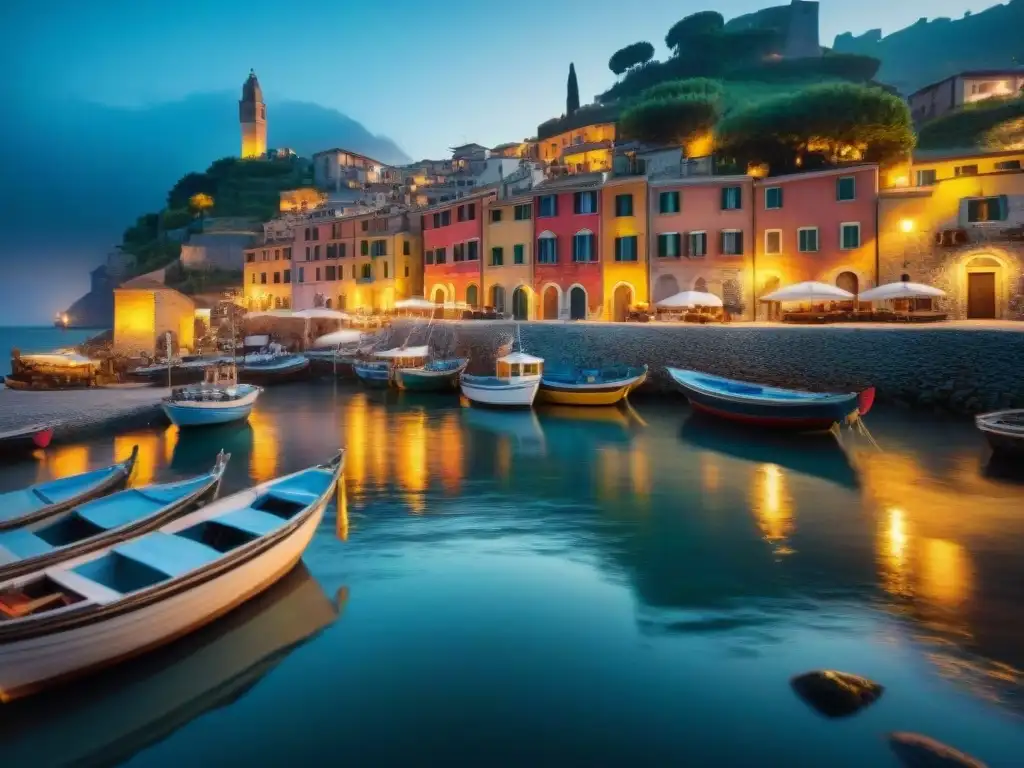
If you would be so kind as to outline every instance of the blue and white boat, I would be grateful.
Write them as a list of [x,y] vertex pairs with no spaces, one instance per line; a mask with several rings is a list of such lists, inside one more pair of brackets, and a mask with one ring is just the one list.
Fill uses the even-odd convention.
[[868,412],[873,404],[875,392],[873,387],[858,393],[818,393],[765,386],[716,376],[700,372],[669,367],[667,371],[674,382],[683,392],[695,410],[728,420],[766,428],[806,431],[828,430],[835,424],[852,423]]
[[96,498],[104,496],[125,486],[134,468],[139,453],[136,445],[127,459],[107,467],[33,485],[23,489],[0,494],[0,531],[22,526],[45,519]]
[[[13,578],[24,573],[41,570],[116,542],[125,540],[166,523],[181,514],[216,498],[229,456],[221,452],[210,472],[186,480],[128,489],[79,505],[60,513],[0,533],[0,579]],[[0,602],[0,627],[4,615],[17,608]]]
[[390,385],[391,371],[391,362],[382,360],[358,360],[353,363],[352,367],[357,378],[364,384],[371,387],[385,388]]
[[170,421],[178,427],[207,426],[229,423],[247,419],[262,391],[261,387],[249,384],[238,384],[234,364],[215,365],[207,370],[204,384],[184,387],[173,391],[162,403],[164,411]]
[[239,371],[239,380],[249,384],[266,385],[307,379],[310,375],[310,360],[303,355],[290,353],[281,345],[270,341],[268,336],[247,336],[244,341],[245,353]]
[[544,360],[518,351],[499,358],[496,362],[496,372],[494,376],[461,375],[460,384],[462,393],[472,404],[496,407],[531,408],[540,386]]
[[238,492],[132,539],[113,541],[96,551],[0,583],[0,701],[7,702],[154,649],[209,623],[275,584],[296,565],[316,531],[334,494],[345,463],[343,452],[332,461]]

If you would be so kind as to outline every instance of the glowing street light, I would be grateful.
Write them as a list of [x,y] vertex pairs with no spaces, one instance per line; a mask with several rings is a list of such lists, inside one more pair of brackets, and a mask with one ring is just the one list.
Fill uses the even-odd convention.
[[903,219],[900,223],[900,228],[903,233],[907,234],[911,233],[914,229],[914,221],[911,219]]

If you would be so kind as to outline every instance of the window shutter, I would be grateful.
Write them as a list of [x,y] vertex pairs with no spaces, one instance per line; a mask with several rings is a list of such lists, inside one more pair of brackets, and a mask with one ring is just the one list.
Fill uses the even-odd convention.
[[777,197],[777,207],[781,209],[783,206],[783,189],[781,186],[775,189],[777,189],[776,193]]
[[724,186],[721,191],[721,197],[720,206],[722,210],[726,210],[728,206],[729,188]]
[[967,222],[977,222],[980,218],[981,201],[976,199],[969,199],[967,202]]
[[997,217],[999,221],[1006,221],[1008,218],[1008,199],[1007,195],[999,195],[997,199],[998,209],[998,215]]

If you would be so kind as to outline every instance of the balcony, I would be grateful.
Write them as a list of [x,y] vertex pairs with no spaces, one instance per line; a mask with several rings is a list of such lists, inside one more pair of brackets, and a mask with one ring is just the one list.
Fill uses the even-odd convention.
[[357,278],[356,283],[359,284],[369,284],[374,282],[374,278],[372,276],[368,277],[361,277]]

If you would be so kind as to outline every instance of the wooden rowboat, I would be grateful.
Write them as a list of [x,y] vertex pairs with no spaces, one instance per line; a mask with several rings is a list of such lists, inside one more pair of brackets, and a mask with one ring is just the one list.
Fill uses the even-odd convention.
[[460,358],[429,360],[417,367],[396,367],[394,371],[394,382],[399,389],[410,391],[428,392],[449,391],[458,390],[460,376],[468,364],[468,360]]
[[1019,456],[1024,455],[1024,409],[1014,409],[983,414],[976,417],[976,426],[985,436],[994,453],[1007,456]]
[[818,393],[773,387],[729,379],[695,371],[672,368],[667,368],[670,377],[683,392],[695,410],[728,420],[765,428],[804,431],[828,430],[835,424],[851,422],[866,414],[873,405],[875,390],[870,388],[862,392],[834,393]]
[[9,701],[154,649],[203,626],[267,589],[295,566],[313,536],[332,497],[343,468],[343,451],[332,461],[241,491],[164,525],[161,529],[0,585],[0,701]]
[[619,366],[601,369],[589,369],[562,371],[546,370],[542,378],[537,398],[542,402],[564,405],[597,406],[617,405],[646,380],[649,366],[644,365],[639,367]]
[[[122,491],[84,503],[54,515],[0,533],[0,579],[7,579],[52,566],[153,529],[179,515],[215,498],[229,457],[221,451],[211,472],[187,480],[146,486]],[[0,617],[5,608],[0,602]]]
[[24,489],[0,494],[0,531],[21,526],[47,518],[124,487],[133,471],[138,453],[138,446],[134,446],[128,459],[104,468],[37,484]]
[[[37,424],[0,432],[0,455],[6,456],[27,454],[37,449],[44,449],[50,445],[54,431],[52,426],[43,424]],[[12,380],[8,379],[7,384]]]

